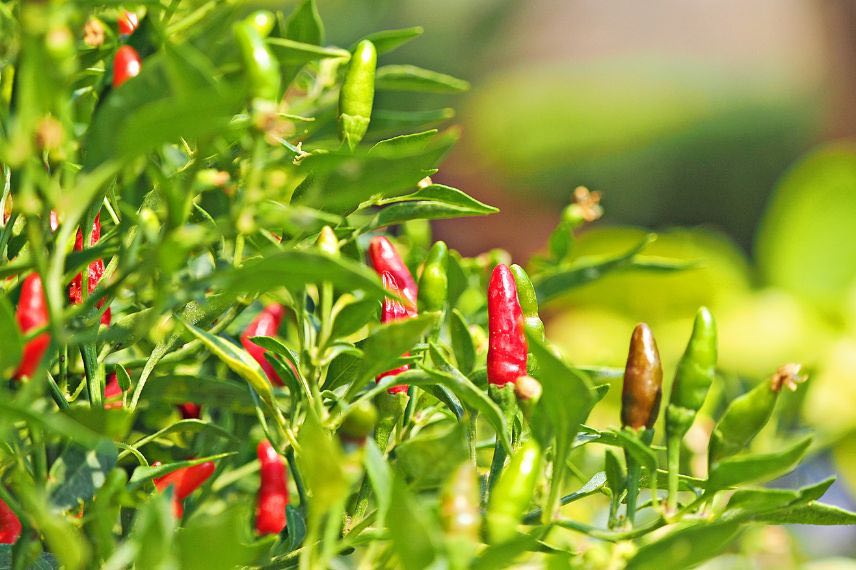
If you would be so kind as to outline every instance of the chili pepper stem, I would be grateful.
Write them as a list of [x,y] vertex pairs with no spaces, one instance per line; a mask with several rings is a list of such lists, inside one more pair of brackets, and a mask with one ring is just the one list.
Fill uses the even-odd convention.
[[289,447],[285,452],[285,456],[289,469],[289,474],[295,485],[298,494],[299,502],[299,506],[305,516],[308,503],[307,504],[305,488],[297,465],[293,447]]
[[87,385],[89,402],[91,408],[98,409],[102,407],[103,379],[98,366],[95,344],[89,343],[82,346],[80,350],[83,362]]
[[[627,467],[626,500],[626,519],[631,527],[634,525],[641,478],[641,464],[625,449],[625,455]],[[640,432],[634,430],[630,430],[635,437],[639,438],[642,443],[649,446],[653,438],[653,430],[649,429],[645,429]],[[657,494],[652,491],[652,502]]]
[[487,497],[493,488],[501,473],[507,457],[507,453],[499,438],[498,437],[495,445],[494,452],[488,479],[488,483],[486,491],[485,502],[487,501]]
[[666,513],[672,513],[676,512],[679,478],[681,435],[674,433],[668,436],[667,448],[668,486],[668,495]]

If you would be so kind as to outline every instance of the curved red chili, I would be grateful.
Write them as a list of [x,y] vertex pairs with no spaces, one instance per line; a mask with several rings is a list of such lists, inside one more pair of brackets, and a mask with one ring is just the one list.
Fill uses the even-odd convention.
[[282,458],[273,447],[268,440],[263,440],[258,444],[257,451],[260,467],[260,485],[257,502],[255,527],[259,534],[278,534],[287,526],[286,507],[288,503],[287,470]]
[[16,515],[6,503],[0,499],[0,544],[12,544],[16,543],[20,536],[22,531],[22,524]]
[[119,34],[123,36],[129,36],[135,31],[139,24],[139,19],[136,13],[123,10],[118,20],[118,26]]
[[[25,334],[33,329],[45,326],[49,321],[46,301],[41,278],[38,274],[33,273],[24,280],[16,312],[16,318],[20,331]],[[40,362],[50,342],[50,337],[48,333],[42,333],[28,342],[24,345],[22,360],[13,377],[17,379],[24,377],[31,377],[38,368]]]
[[183,419],[199,419],[201,415],[201,406],[198,404],[190,402],[187,402],[179,405],[177,405]]
[[136,50],[132,47],[127,45],[122,45],[116,52],[113,64],[113,78],[112,85],[114,89],[118,88],[129,79],[138,75],[141,70],[141,60]]
[[[88,293],[91,294],[94,290],[104,274],[104,264],[103,259],[98,259],[89,263],[88,270]],[[72,304],[79,304],[83,301],[82,288],[82,274],[78,273],[73,279],[68,290],[69,299]],[[95,246],[100,239],[101,233],[100,213],[95,218],[90,236],[89,247]],[[78,228],[74,249],[77,252],[83,251],[83,232]],[[111,322],[111,312],[109,306],[101,316],[101,323],[109,326]],[[100,308],[104,305],[105,299],[101,299],[97,305]]]
[[510,382],[516,382],[517,378],[527,374],[527,343],[524,331],[524,321],[513,274],[505,264],[498,264],[493,271],[488,290],[489,348],[487,358],[487,369],[488,379],[491,384],[502,386]]
[[[383,302],[382,308],[381,319],[381,323],[387,323],[399,320],[410,318],[407,310],[401,302],[390,297],[386,297]],[[384,287],[389,291],[398,295],[404,295],[397,285],[397,281],[391,272],[385,271],[381,276]],[[395,369],[383,373],[377,376],[376,382],[380,382],[384,378],[390,376],[395,376],[409,370],[409,365],[404,365]],[[407,384],[403,384],[393,386],[387,390],[391,394],[407,392],[408,388]]]
[[393,245],[385,236],[377,236],[371,240],[368,251],[373,267],[380,276],[387,272],[394,277],[397,287],[409,304],[405,307],[409,316],[415,316],[417,312],[417,305],[418,289],[415,280]]
[[284,308],[280,305],[275,303],[265,307],[245,330],[241,336],[241,343],[247,351],[259,364],[263,369],[271,383],[277,386],[283,386],[283,381],[269,362],[264,357],[266,350],[249,339],[259,336],[275,336],[278,330],[284,315]]
[[[197,465],[180,468],[161,477],[153,479],[157,491],[163,491],[172,485],[173,489],[173,509],[177,519],[183,516],[183,501],[206,481],[214,472],[216,468],[214,462],[209,461]],[[151,466],[158,466],[158,461]]]

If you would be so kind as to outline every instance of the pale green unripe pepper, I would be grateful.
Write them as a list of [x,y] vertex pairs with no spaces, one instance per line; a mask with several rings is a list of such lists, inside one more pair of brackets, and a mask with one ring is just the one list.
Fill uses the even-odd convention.
[[377,55],[374,44],[368,40],[362,40],[356,47],[351,59],[340,93],[339,102],[339,132],[341,140],[346,143],[351,150],[355,149],[366,133],[370,122],[374,96],[374,87]]

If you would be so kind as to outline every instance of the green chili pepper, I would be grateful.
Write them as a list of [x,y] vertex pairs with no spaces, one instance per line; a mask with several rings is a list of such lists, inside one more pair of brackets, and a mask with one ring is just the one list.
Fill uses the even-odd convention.
[[363,401],[358,404],[354,405],[348,412],[339,429],[339,435],[344,439],[358,443],[364,442],[367,436],[373,432],[378,419],[378,411],[371,402]]
[[244,60],[244,64],[248,75],[251,93],[254,98],[272,101],[276,101],[280,97],[281,79],[279,63],[252,22],[244,21],[234,24],[234,33]]
[[679,361],[672,387],[666,418],[667,433],[681,437],[687,432],[703,403],[714,378],[717,359],[717,336],[714,318],[706,307],[701,307],[697,313],[690,340],[683,355]]
[[533,438],[525,442],[512,456],[508,465],[491,493],[487,509],[486,518],[488,536],[490,543],[499,543],[507,541],[515,535],[516,529],[531,501],[541,472],[541,461],[542,453],[539,445]]
[[735,399],[729,404],[713,431],[709,445],[709,465],[713,465],[720,460],[744,450],[766,424],[771,417],[781,389],[785,386],[796,390],[796,383],[802,380],[799,365],[789,364],[780,368],[769,381],[760,383],[750,391]]
[[354,150],[365,134],[370,122],[375,89],[374,85],[377,55],[374,44],[368,40],[362,40],[356,47],[344,79],[339,98],[339,132],[341,140],[347,143],[350,149]]
[[480,543],[481,514],[479,500],[479,478],[474,464],[468,461],[458,467],[443,487],[440,498],[440,517],[445,536],[447,549],[449,556],[451,569],[468,568],[469,564],[476,552]]
[[316,243],[319,249],[323,252],[333,257],[339,257],[339,244],[337,236],[330,226],[324,226],[319,234]]
[[276,24],[276,17],[270,10],[257,10],[249,15],[246,19],[258,33],[261,38],[267,38],[270,34]]
[[448,289],[447,267],[448,261],[448,246],[442,241],[438,241],[431,248],[426,259],[418,285],[418,305],[421,309],[429,311],[442,311],[446,304]]
[[545,330],[543,322],[540,317],[538,303],[534,287],[527,273],[520,265],[513,264],[509,267],[515,279],[518,298],[524,317],[524,328],[531,334],[538,337],[541,341],[545,339]]
[[715,321],[707,308],[703,307],[697,312],[690,340],[685,351],[678,364],[666,413],[667,451],[669,485],[668,512],[674,512],[677,506],[678,480],[680,461],[680,448],[683,437],[691,426],[698,411],[701,407],[712,383],[715,372],[717,357],[717,338]]

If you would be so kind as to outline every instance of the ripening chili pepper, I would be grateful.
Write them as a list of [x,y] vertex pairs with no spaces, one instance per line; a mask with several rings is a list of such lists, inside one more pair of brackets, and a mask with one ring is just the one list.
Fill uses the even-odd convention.
[[512,264],[510,269],[514,277],[518,298],[522,312],[524,316],[524,326],[527,331],[541,340],[545,339],[545,330],[543,322],[539,315],[539,311],[538,302],[534,287],[527,273],[520,265]]
[[445,307],[448,295],[448,278],[447,274],[448,256],[448,246],[442,241],[437,241],[430,249],[422,270],[418,287],[418,305],[422,310],[433,311],[442,311]]
[[643,428],[651,429],[654,425],[659,412],[662,394],[662,379],[663,373],[657,345],[650,327],[644,323],[639,323],[633,330],[624,375],[622,395],[621,421],[623,426],[637,430]]
[[201,406],[198,404],[190,402],[186,402],[179,405],[178,406],[179,411],[183,419],[199,419],[201,415]]
[[418,289],[414,278],[391,242],[384,236],[377,236],[371,240],[368,251],[374,269],[380,276],[388,272],[393,278],[396,286],[401,292],[403,296],[409,303],[406,307],[408,315],[413,316],[417,315],[417,308]]
[[120,36],[129,36],[135,31],[139,24],[139,19],[136,13],[123,10],[118,19],[118,28]]
[[[210,478],[216,469],[214,462],[210,461],[199,464],[180,468],[161,477],[154,479],[155,488],[161,492],[171,486],[173,487],[173,507],[176,518],[181,518],[183,514],[183,501]],[[153,463],[152,466],[156,466],[160,463]]]
[[500,543],[512,538],[533,496],[540,473],[542,452],[538,443],[533,439],[529,439],[513,454],[508,464],[491,492],[487,508],[486,517],[488,536],[491,543]]
[[263,369],[271,383],[276,386],[283,386],[283,381],[265,357],[265,349],[253,342],[251,338],[259,336],[275,336],[278,330],[284,315],[284,310],[281,305],[274,303],[265,307],[245,330],[241,336],[241,343],[247,351],[259,364]]
[[453,473],[442,489],[440,500],[440,517],[443,529],[447,536],[458,538],[464,538],[474,542],[478,541],[481,524],[481,515],[479,499],[479,483],[478,474],[475,467],[471,462],[467,461],[459,466]]
[[[89,264],[88,269],[88,283],[87,287],[89,295],[93,292],[104,273],[104,264],[103,259],[97,259]],[[82,285],[82,273],[78,273],[73,279],[68,290],[69,301],[73,304],[79,304],[83,302]],[[96,245],[100,238],[101,232],[100,213],[95,218],[90,236],[89,247]],[[83,232],[78,228],[74,249],[77,252],[83,251]],[[102,315],[101,319],[101,323],[105,325],[109,325],[111,321],[111,312],[109,306]],[[102,299],[96,304],[100,309],[104,304],[106,299]]]
[[783,387],[795,390],[798,382],[805,380],[800,374],[800,364],[788,364],[780,368],[768,381],[760,383],[751,390],[735,399],[729,404],[713,431],[709,444],[709,465],[714,465],[720,460],[746,449],[752,440],[768,422],[772,415],[779,395]]
[[22,531],[22,525],[18,517],[4,501],[0,498],[0,544],[12,544],[16,543],[20,536]]
[[339,99],[339,134],[342,141],[347,143],[350,149],[354,150],[366,133],[370,122],[374,96],[377,55],[374,44],[368,40],[362,40],[357,45],[354,51],[341,88]]
[[122,45],[116,52],[113,64],[113,76],[112,85],[114,89],[118,88],[128,80],[138,75],[141,70],[141,60],[136,50],[132,47],[128,45]]
[[245,21],[249,23],[254,28],[261,38],[267,38],[270,34],[276,24],[276,18],[272,11],[266,10],[257,10],[248,16]]
[[717,336],[714,318],[706,307],[701,307],[697,313],[690,340],[678,364],[667,409],[666,424],[667,433],[681,437],[687,432],[703,403],[714,378],[717,359]]
[[281,77],[279,63],[252,22],[242,21],[234,24],[234,33],[242,55],[250,86],[250,92],[254,98],[271,101],[277,101],[280,95]]
[[499,264],[494,268],[488,288],[488,308],[489,346],[487,358],[487,371],[489,383],[502,387],[510,382],[515,382],[519,377],[527,374],[527,343],[524,331],[524,321],[513,275],[507,265]]
[[256,518],[256,531],[260,534],[279,534],[286,526],[286,507],[288,503],[288,495],[286,466],[282,458],[267,440],[263,440],[258,444],[257,451],[260,467],[260,486],[257,499]]
[[[47,325],[49,320],[46,301],[41,278],[36,272],[24,279],[16,312],[16,318],[20,331],[24,334],[34,329]],[[30,340],[24,347],[21,361],[13,377],[17,379],[25,377],[31,377],[37,369],[50,342],[50,335],[46,332]]]
[[[406,309],[400,301],[390,297],[386,297],[383,302],[382,308],[381,319],[381,323],[387,323],[399,320],[410,318]],[[382,281],[385,288],[392,293],[402,296],[402,292],[399,289],[395,277],[389,272],[382,273]],[[377,376],[376,381],[379,382],[389,376],[395,376],[409,370],[409,365],[404,365],[383,373]],[[387,391],[392,394],[407,392],[408,388],[406,384],[392,386]]]

